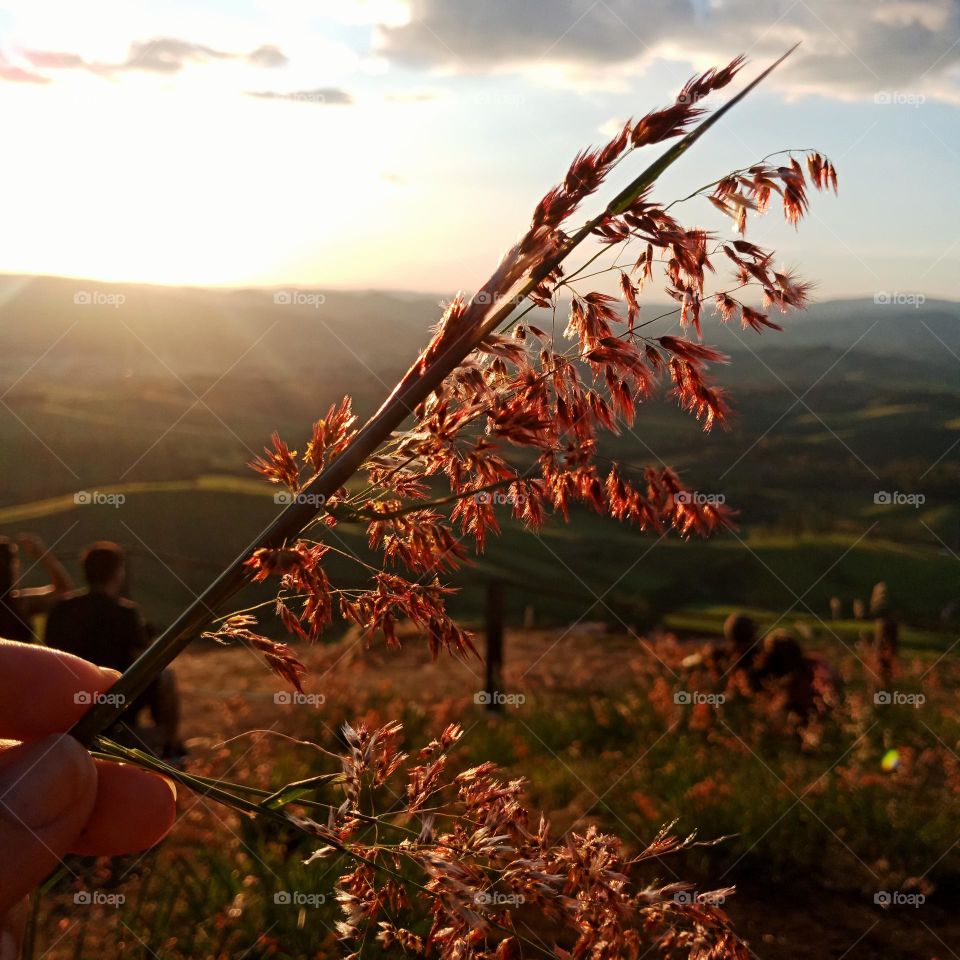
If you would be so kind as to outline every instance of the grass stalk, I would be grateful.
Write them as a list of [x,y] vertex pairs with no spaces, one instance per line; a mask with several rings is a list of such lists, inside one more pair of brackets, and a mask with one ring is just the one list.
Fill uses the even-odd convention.
[[[296,498],[181,614],[127,670],[111,690],[120,696],[94,705],[69,732],[87,746],[120,717],[125,705],[134,702],[167,665],[214,620],[224,604],[248,583],[245,562],[256,548],[281,548],[286,541],[297,536],[322,508],[321,504],[352,477],[364,463],[484,338],[508,320],[518,305],[538,286],[538,277],[528,276],[512,296],[474,325],[469,325],[424,369],[415,363],[373,416],[362,427],[346,450],[311,480],[303,490],[317,496]],[[601,213],[588,221],[535,271],[542,277],[565,260],[607,217],[622,213],[702,136],[796,50],[796,45],[763,71],[743,89],[662,154],[626,186]],[[482,289],[492,286],[493,278]]]

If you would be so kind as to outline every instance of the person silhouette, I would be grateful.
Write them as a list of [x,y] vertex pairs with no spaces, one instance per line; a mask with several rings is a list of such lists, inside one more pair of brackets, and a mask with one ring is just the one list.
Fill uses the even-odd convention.
[[[122,595],[126,577],[125,555],[117,544],[107,541],[98,541],[84,550],[81,560],[88,588],[68,595],[54,605],[48,615],[45,636],[46,646],[73,654],[100,666],[125,671],[149,645],[148,629],[136,604]],[[173,673],[170,669],[164,671],[126,712],[118,734],[122,742],[149,749],[168,759],[180,758],[184,753],[179,730],[179,698]],[[149,709],[156,729],[137,727],[136,718],[143,708]]]
[[[31,534],[21,534],[16,542],[6,537],[0,537],[0,637],[29,643],[35,639],[31,620],[36,616],[46,612],[65,594],[73,589],[73,583],[68,573],[39,537]],[[43,567],[50,579],[50,583],[43,587],[24,588],[19,585],[21,574],[20,552]]]

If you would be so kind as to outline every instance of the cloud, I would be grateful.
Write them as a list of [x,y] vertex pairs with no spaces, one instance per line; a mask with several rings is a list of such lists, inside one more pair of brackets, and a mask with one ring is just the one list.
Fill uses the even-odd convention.
[[698,68],[728,60],[745,50],[754,61],[769,60],[800,39],[805,43],[775,80],[780,88],[795,93],[813,93],[853,99],[886,90],[915,91],[960,101],[960,0],[721,0],[508,0],[411,0],[411,18],[407,24],[378,27],[378,52],[406,66],[438,68],[463,73],[516,71],[529,72],[560,65],[570,83],[600,83],[633,77],[641,66],[659,58],[691,62]]
[[[97,74],[106,75],[130,71],[138,71],[166,75],[178,73],[188,64],[222,61],[241,61],[260,67],[273,68],[285,65],[288,58],[277,46],[265,44],[249,53],[227,52],[174,37],[162,37],[144,41],[131,42],[125,61],[112,63],[88,61],[76,53],[44,50],[25,50],[22,55],[33,66],[40,69],[83,69]],[[0,57],[0,79],[23,82],[50,82],[48,77],[21,69]]]
[[17,83],[25,83],[44,84],[49,82],[49,78],[25,69],[14,64],[7,60],[0,52],[0,80]]
[[611,139],[621,131],[628,119],[624,117],[613,117],[597,128],[599,133],[608,139]]
[[22,54],[32,65],[39,68],[54,69],[70,69],[84,66],[83,58],[77,54],[64,52],[25,50]]
[[642,29],[645,36],[664,31],[664,25],[685,20],[690,6],[688,0],[665,0],[651,4],[642,0],[615,0],[592,3],[588,0],[486,0],[482,5],[467,0],[412,0],[412,17],[406,25],[381,27],[382,51],[395,60],[414,66],[441,66],[462,70],[531,65],[544,60],[589,64],[620,62],[636,57],[643,48],[635,29]]
[[214,59],[232,59],[233,55],[216,50],[209,47],[174,38],[160,38],[148,41],[132,43],[127,60],[121,64],[113,65],[113,70],[141,70],[159,73],[174,73],[180,71],[187,62],[204,62]]
[[338,88],[319,88],[311,90],[284,92],[274,91],[249,91],[248,95],[256,98],[302,102],[323,105],[349,105],[354,103],[353,98],[348,92]]
[[273,45],[263,45],[248,55],[247,60],[253,64],[270,68],[283,66],[287,64],[288,59],[284,53],[277,47]]

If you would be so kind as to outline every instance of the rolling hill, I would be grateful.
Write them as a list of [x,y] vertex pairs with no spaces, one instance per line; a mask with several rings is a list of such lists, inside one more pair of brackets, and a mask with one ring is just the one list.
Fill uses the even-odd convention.
[[[575,618],[616,581],[609,603],[629,617],[737,603],[774,611],[813,605],[822,615],[828,596],[861,597],[877,579],[891,579],[914,623],[938,626],[942,609],[960,593],[955,555],[960,551],[960,376],[960,308],[952,302],[890,303],[831,301],[787,320],[785,333],[759,337],[706,321],[704,338],[730,353],[732,363],[717,373],[731,387],[738,415],[731,431],[707,435],[663,398],[644,403],[634,429],[609,442],[604,452],[633,470],[657,461],[673,464],[696,489],[721,494],[740,511],[740,533],[708,545],[682,545],[618,529],[584,513],[532,540],[509,528],[477,568],[462,575],[464,609],[478,611],[482,579],[502,574],[520,585],[510,607],[517,614],[530,598],[546,618]],[[67,557],[100,535],[120,539],[135,552],[135,591],[161,624],[253,537],[275,510],[267,489],[257,496],[247,464],[276,428],[296,446],[329,403],[350,392],[361,412],[371,411],[416,353],[439,314],[439,296],[373,292],[225,290],[99,284],[62,278],[0,277],[0,457],[0,533],[36,528]],[[125,491],[123,509],[72,503],[77,490]],[[922,493],[920,507],[875,501],[884,492]],[[362,549],[360,532],[343,531],[352,549]]]

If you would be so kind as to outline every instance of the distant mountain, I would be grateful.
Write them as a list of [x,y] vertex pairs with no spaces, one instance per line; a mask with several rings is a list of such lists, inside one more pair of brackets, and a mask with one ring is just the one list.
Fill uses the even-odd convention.
[[[218,375],[227,371],[274,380],[316,376],[350,382],[360,378],[376,388],[390,382],[411,361],[440,314],[439,297],[374,291],[344,292],[299,288],[234,290],[102,283],[64,278],[1,276],[0,281],[0,382],[10,384],[41,358],[44,373],[82,380],[165,376]],[[935,370],[955,369],[960,350],[960,304],[931,300],[920,305],[848,300],[824,302],[785,319],[785,333],[759,336],[707,320],[704,339],[733,354],[797,351],[796,357],[812,357],[812,371],[832,354],[872,355],[900,363],[910,378],[936,376]],[[738,362],[733,369],[748,370],[764,361]],[[656,316],[658,306],[644,307],[644,317]],[[657,329],[667,333],[669,320]]]
[[909,360],[930,361],[956,367],[960,353],[960,303],[931,299],[918,305],[896,302],[891,303],[862,300],[836,300],[813,304],[805,313],[789,315],[783,319],[784,333],[778,334],[774,331],[761,337],[739,331],[722,339],[724,347],[737,350],[741,339],[753,349],[831,347],[841,352],[848,350]]
[[0,379],[10,382],[42,355],[44,370],[82,379],[165,375],[220,374],[235,365],[248,375],[283,378],[314,373],[336,373],[346,368],[372,378],[405,368],[441,313],[437,298],[375,292],[327,292],[306,289],[234,290],[100,283],[62,278],[0,276]]

